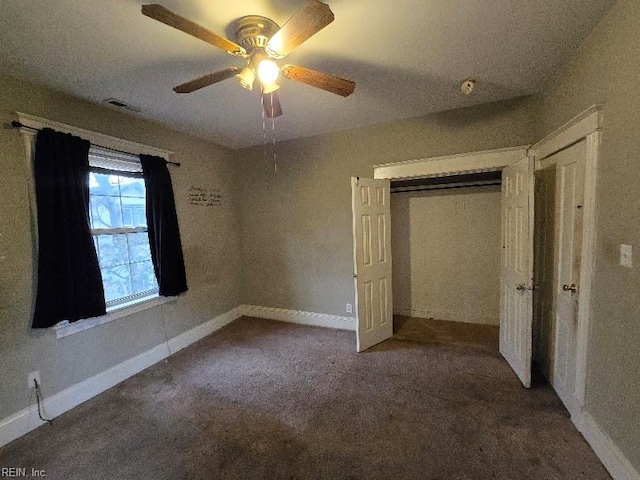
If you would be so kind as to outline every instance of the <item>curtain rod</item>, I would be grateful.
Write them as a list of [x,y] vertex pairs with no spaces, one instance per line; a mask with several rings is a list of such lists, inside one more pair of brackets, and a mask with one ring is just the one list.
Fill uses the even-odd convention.
[[[38,132],[40,131],[40,129],[22,124],[21,122],[15,120],[11,122],[11,127],[22,129],[22,128]],[[107,150],[123,154],[134,155],[130,152],[116,149],[92,143],[95,146]],[[165,159],[165,163],[180,167],[181,163],[177,162],[173,162]]]

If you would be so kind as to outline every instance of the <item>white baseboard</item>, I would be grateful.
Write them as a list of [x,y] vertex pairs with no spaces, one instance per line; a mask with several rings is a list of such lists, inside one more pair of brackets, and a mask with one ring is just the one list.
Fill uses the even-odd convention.
[[[167,344],[161,344],[130,359],[125,361],[45,399],[42,403],[43,417],[48,418],[54,418],[90,399],[191,344],[203,338],[243,315],[241,307],[237,307],[213,319],[169,340]],[[0,421],[0,447],[46,423],[39,419],[37,405],[32,405]]]
[[225,326],[243,315],[242,308],[243,307],[239,306],[231,310],[216,317],[215,318],[181,334],[169,340],[168,344],[172,354],[188,346],[209,335],[215,331]]
[[416,318],[431,319],[461,323],[475,324],[480,325],[486,325],[499,326],[499,318],[497,317],[484,316],[471,313],[465,314],[456,312],[430,311],[396,308],[394,310],[394,315],[398,315]]
[[614,480],[640,480],[640,473],[633,466],[613,441],[602,429],[591,415],[587,412],[583,412],[574,422],[579,430],[610,474]]
[[243,315],[255,317],[282,321],[292,323],[356,331],[356,319],[353,317],[348,317],[326,314],[270,307],[266,307],[253,305],[241,305]]

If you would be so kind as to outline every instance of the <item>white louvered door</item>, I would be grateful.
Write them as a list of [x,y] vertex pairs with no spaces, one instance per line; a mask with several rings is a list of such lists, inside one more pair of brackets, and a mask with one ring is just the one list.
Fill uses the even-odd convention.
[[357,351],[361,352],[393,336],[392,295],[391,277],[392,273],[390,235],[390,180],[367,179],[352,177],[352,197],[354,256],[354,270],[356,297],[355,301],[357,325]]

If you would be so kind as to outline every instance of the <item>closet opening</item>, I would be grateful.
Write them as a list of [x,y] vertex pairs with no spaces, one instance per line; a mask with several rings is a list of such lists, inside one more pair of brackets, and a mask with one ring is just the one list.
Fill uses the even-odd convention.
[[436,343],[460,343],[498,352],[500,315],[501,237],[501,195],[502,175],[500,170],[486,172],[391,181],[391,243],[393,263],[393,296],[394,336],[398,338]]

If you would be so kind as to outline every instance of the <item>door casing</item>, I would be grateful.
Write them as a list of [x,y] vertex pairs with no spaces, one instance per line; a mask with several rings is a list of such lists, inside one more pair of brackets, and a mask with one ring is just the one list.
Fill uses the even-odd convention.
[[501,170],[527,156],[534,158],[536,171],[549,166],[548,158],[555,153],[583,139],[586,140],[585,186],[583,212],[583,230],[580,267],[581,275],[581,296],[578,313],[575,392],[580,408],[585,405],[589,327],[591,319],[592,287],[595,252],[595,201],[596,173],[602,135],[603,105],[594,105],[577,116],[532,146],[521,146],[493,150],[419,159],[378,165],[374,167],[374,178],[394,180],[454,175]]
[[[580,268],[580,300],[578,305],[575,378],[574,395],[577,401],[575,409],[581,409],[585,406],[587,381],[587,359],[592,306],[592,285],[595,266],[595,247],[596,237],[595,220],[597,168],[602,136],[604,105],[595,105],[577,116],[530,148],[529,153],[535,160],[535,171],[546,169],[554,165],[554,154],[582,140],[586,141],[586,154],[584,172],[584,193],[582,213],[582,238]],[[574,417],[580,412],[570,412]]]

